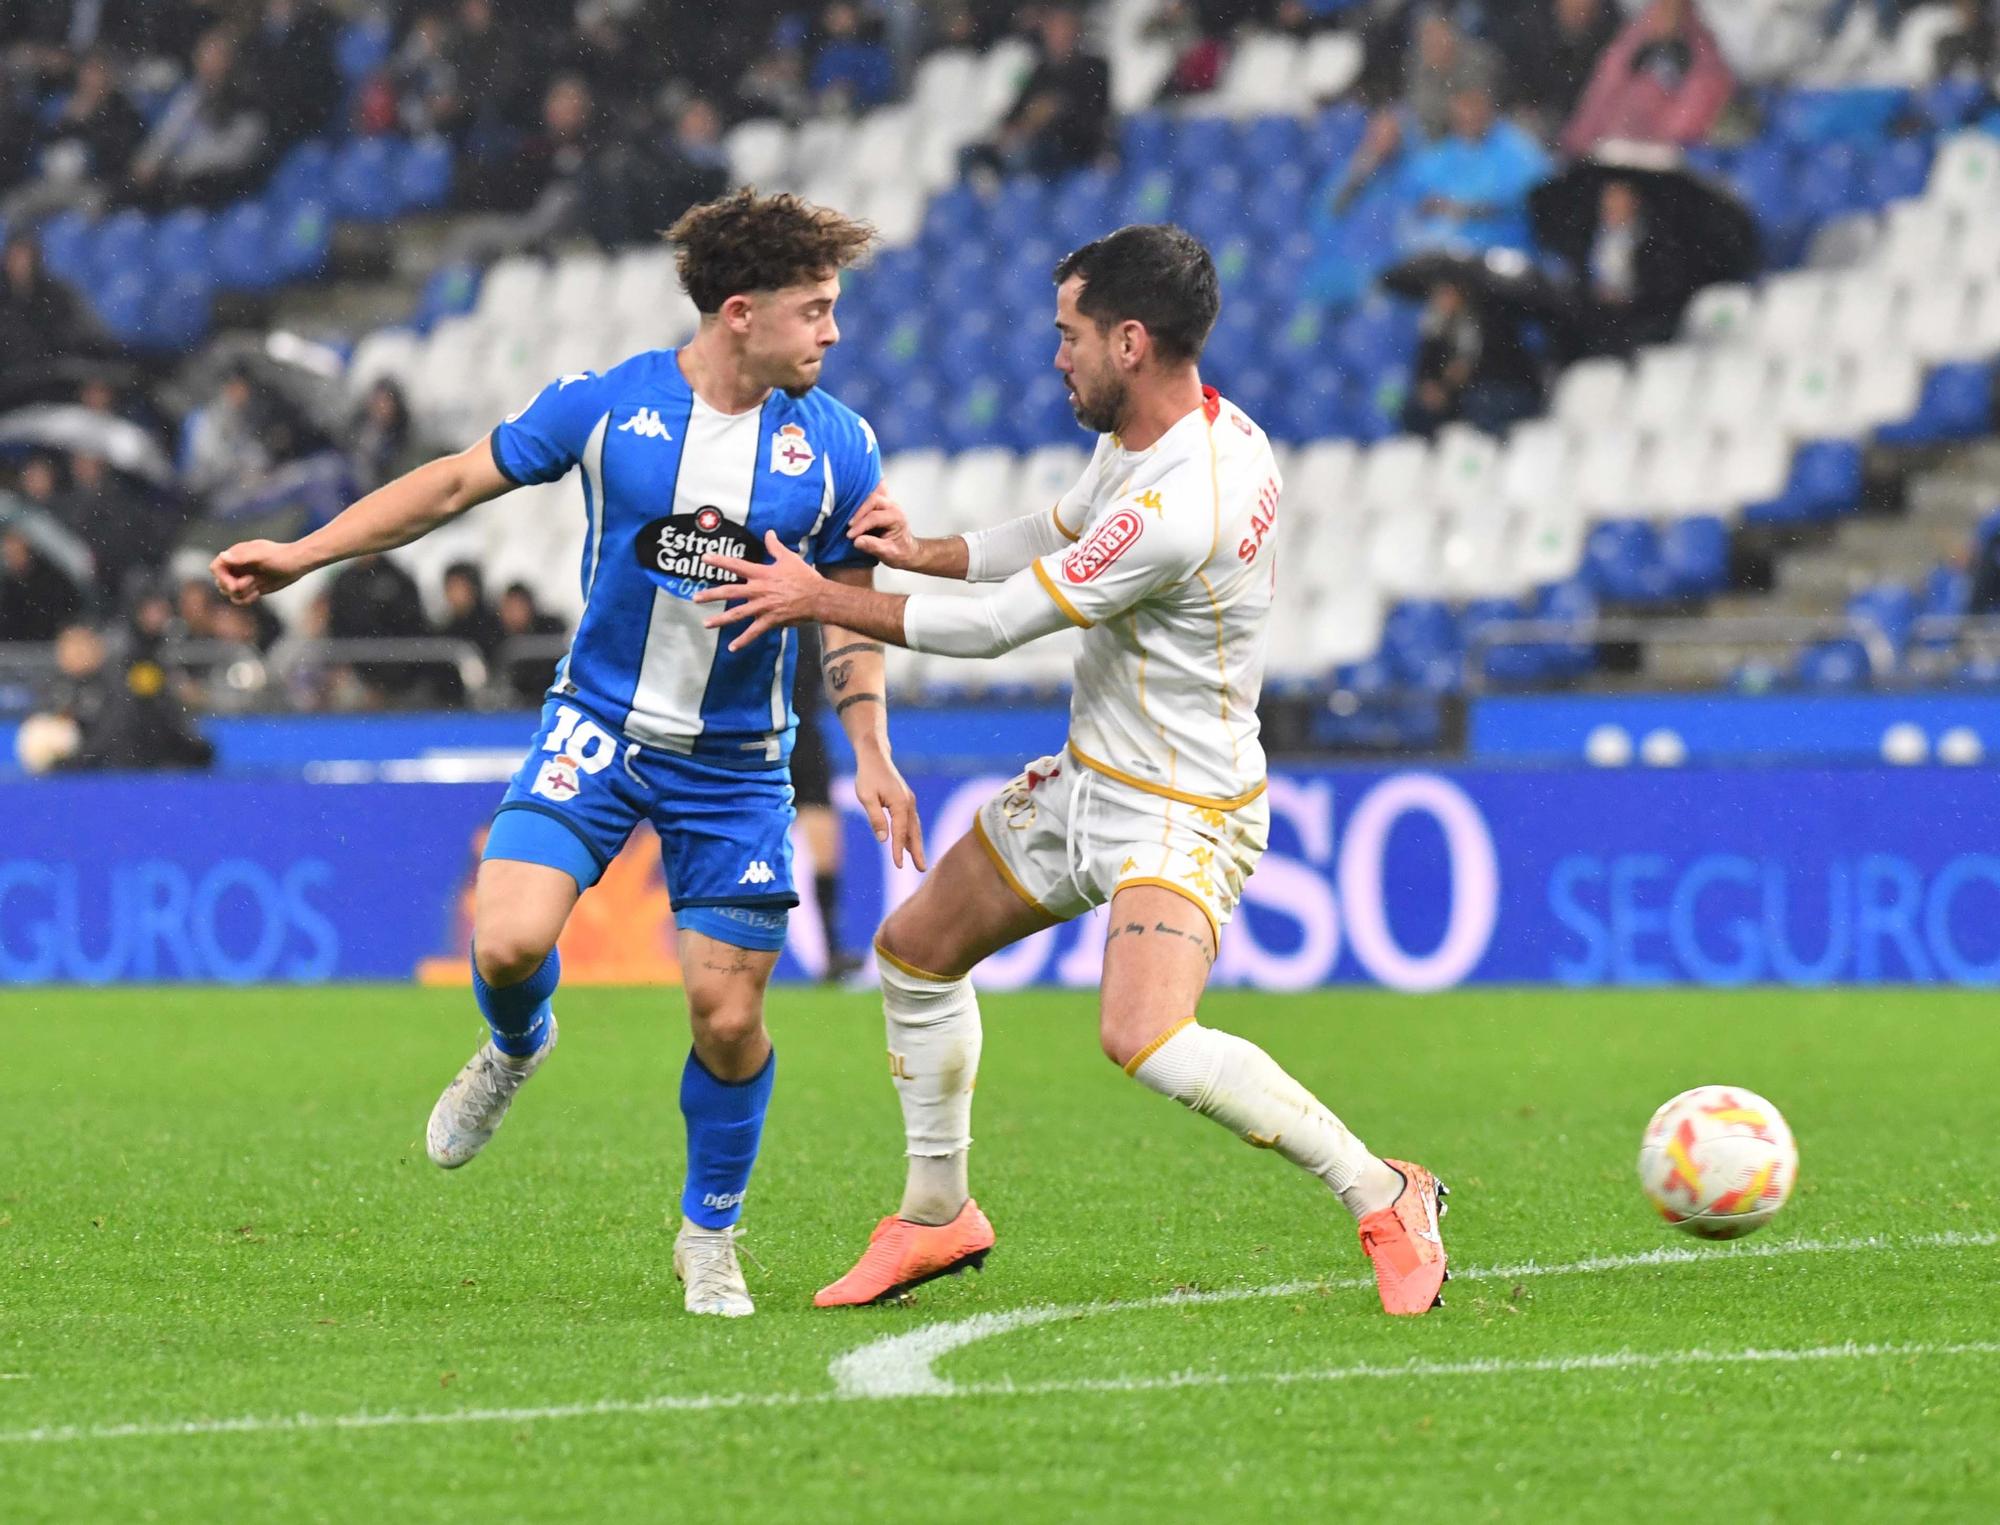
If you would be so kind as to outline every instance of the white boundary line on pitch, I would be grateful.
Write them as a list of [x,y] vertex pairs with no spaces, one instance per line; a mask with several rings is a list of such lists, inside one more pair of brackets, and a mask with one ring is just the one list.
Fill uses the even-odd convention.
[[[935,1373],[935,1363],[953,1350],[1015,1330],[1061,1320],[1123,1312],[1291,1296],[1374,1286],[1371,1276],[1335,1280],[1299,1281],[1270,1286],[1173,1293],[1146,1299],[1061,1305],[1040,1305],[931,1324],[873,1342],[836,1359],[829,1370],[839,1393],[847,1398],[951,1397],[967,1391]],[[1593,1257],[1563,1264],[1521,1263],[1453,1270],[1453,1281],[1514,1280],[1553,1275],[1590,1274],[1649,1267],[1766,1259],[1792,1255],[1858,1252],[1877,1249],[1925,1249],[2000,1245],[2000,1233],[1945,1232],[1903,1239],[1874,1236],[1841,1240],[1807,1239],[1753,1243],[1706,1249],[1675,1245],[1633,1254]]]
[[[929,1363],[947,1350],[1017,1328],[1058,1318],[1293,1295],[1370,1284],[1357,1281],[1301,1282],[1141,1300],[1026,1309],[939,1324],[863,1347],[834,1362],[835,1375],[851,1359],[923,1336],[979,1331],[939,1349],[924,1361],[924,1374],[939,1387],[900,1391],[871,1390],[673,1395],[530,1407],[280,1415],[44,1427],[0,1432],[0,1446],[114,1440],[377,1430],[729,1410],[783,1409],[901,1397],[1026,1397],[1081,1393],[1134,1393],[1208,1387],[1591,1372],[1695,1366],[1809,1362],[1832,1360],[2000,1355],[2000,1341],[1945,1344],[1856,1344],[1728,1351],[1613,1352],[1558,1357],[1353,1365],[1309,1371],[1246,1373],[1184,1372],[1151,1378],[1074,1379],[1028,1384],[1001,1382],[953,1386],[929,1373]],[[2000,1234],[1947,1232],[1903,1240],[1875,1237],[1831,1241],[1797,1240],[1707,1252],[1677,1247],[1619,1257],[1598,1257],[1561,1265],[1525,1264],[1460,1270],[1454,1280],[1507,1279],[1710,1261],[1884,1249],[1961,1248],[2000,1245]]]

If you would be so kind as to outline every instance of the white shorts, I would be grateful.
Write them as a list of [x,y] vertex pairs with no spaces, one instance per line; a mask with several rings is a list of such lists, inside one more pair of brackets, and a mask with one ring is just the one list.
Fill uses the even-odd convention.
[[1191,803],[1143,791],[1096,772],[1066,754],[1038,759],[980,808],[973,831],[998,871],[1017,895],[1055,919],[1068,920],[1110,901],[1119,889],[1142,884],[1164,888],[1188,899],[1205,911],[1218,942],[1241,897],[1244,883],[1267,847],[1269,806],[1264,795],[1230,808]]

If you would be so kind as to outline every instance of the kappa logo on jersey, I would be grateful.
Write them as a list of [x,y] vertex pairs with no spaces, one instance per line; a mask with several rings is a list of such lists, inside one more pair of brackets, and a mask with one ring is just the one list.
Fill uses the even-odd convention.
[[770,470],[792,477],[801,476],[809,469],[816,457],[813,448],[806,438],[803,428],[796,424],[785,424],[778,429],[771,442]]
[[761,859],[753,862],[745,869],[738,884],[763,885],[773,882],[776,876],[769,864]]
[[1138,513],[1128,508],[1120,508],[1105,519],[1088,538],[1072,549],[1060,564],[1065,581],[1080,584],[1095,580],[1134,544],[1143,534],[1143,521]]
[[672,437],[656,410],[639,406],[631,418],[619,426],[617,432],[634,432],[638,437],[671,441]]
[[1148,490],[1135,495],[1133,502],[1138,506],[1144,508],[1157,515],[1163,514],[1163,500],[1158,490]]
[[698,588],[741,581],[736,574],[708,564],[703,558],[710,553],[761,563],[769,559],[761,543],[714,505],[705,505],[694,511],[653,520],[640,530],[633,545],[640,565],[664,581],[665,588],[677,596],[689,599]]

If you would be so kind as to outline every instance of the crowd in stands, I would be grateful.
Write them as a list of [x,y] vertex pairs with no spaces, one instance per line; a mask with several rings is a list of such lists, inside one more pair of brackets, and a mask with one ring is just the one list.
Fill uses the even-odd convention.
[[[166,568],[190,523],[219,520],[235,531],[306,529],[431,452],[395,382],[377,383],[353,410],[306,406],[247,362],[189,364],[124,342],[77,283],[51,275],[44,231],[64,215],[158,217],[241,205],[318,145],[391,137],[443,144],[458,253],[479,259],[581,239],[607,249],[645,245],[681,210],[732,183],[725,135],[742,121],[853,116],[900,98],[924,56],[1020,38],[1032,49],[997,129],[962,154],[966,184],[989,200],[1022,175],[1050,180],[1114,166],[1122,149],[1111,67],[1088,7],[1003,0],[924,4],[911,0],[732,0],[724,26],[664,0],[594,0],[533,7],[481,0],[337,4],[330,0],[0,0],[0,641],[48,642],[85,620],[120,630],[119,651],[195,641],[268,651],[282,634],[269,616],[230,609]],[[1645,176],[1607,176],[1592,188],[1586,229],[1553,288],[1501,292],[1464,261],[1496,252],[1534,255],[1529,194],[1567,164],[1612,144],[1694,149],[1732,131],[1749,105],[1697,0],[1157,0],[1142,35],[1172,53],[1160,101],[1199,110],[1249,29],[1356,38],[1361,66],[1341,95],[1366,111],[1358,142],[1300,195],[1312,252],[1298,270],[1299,297],[1339,312],[1394,268],[1429,255],[1442,261],[1409,292],[1421,305],[1401,427],[1427,436],[1456,421],[1495,433],[1542,410],[1553,366],[1582,356],[1627,354],[1672,333],[1701,277]],[[479,652],[497,688],[528,702],[543,684],[545,661],[508,659],[508,641],[561,631],[521,584],[492,598],[476,565],[453,567],[433,616],[403,568],[379,559],[343,571],[291,633],[332,637],[448,637]],[[362,663],[291,670],[296,699],[317,705],[456,698],[463,678],[448,665]],[[1936,70],[1985,76],[1996,64],[1994,8],[1966,0],[1936,36]],[[1901,0],[1831,0],[1823,14],[1829,68],[1902,20]]]

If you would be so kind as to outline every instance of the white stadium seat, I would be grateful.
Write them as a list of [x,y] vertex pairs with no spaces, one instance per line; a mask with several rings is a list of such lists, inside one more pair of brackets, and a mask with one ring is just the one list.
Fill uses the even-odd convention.
[[729,131],[723,142],[733,180],[737,184],[766,188],[784,185],[792,151],[792,131],[783,123],[775,120],[759,119],[744,122]]
[[1476,512],[1498,504],[1501,445],[1490,435],[1463,425],[1451,425],[1441,430],[1434,449],[1430,492],[1448,514]]
[[1527,509],[1542,503],[1573,500],[1570,441],[1562,426],[1551,419],[1519,425],[1510,435],[1503,452],[1499,476],[1499,489],[1502,502]]
[[1878,355],[1887,349],[1900,348],[1897,338],[1901,316],[1901,292],[1884,273],[1871,271],[1848,276],[1836,290],[1833,313],[1826,331],[1827,342],[1834,348],[1861,357]]
[[474,316],[496,329],[518,326],[539,326],[539,316],[545,309],[548,269],[541,260],[523,256],[513,256],[496,261],[484,274],[473,311]]
[[1944,141],[1934,162],[1925,197],[1963,208],[1973,216],[1991,216],[1996,205],[2000,205],[2000,138],[1978,130],[1958,132]]
[[1780,370],[1777,392],[1777,423],[1801,440],[1843,438],[1858,432],[1849,405],[1853,369],[1846,356],[1822,348],[1793,355]]
[[1249,32],[1238,38],[1214,93],[1214,105],[1224,113],[1236,117],[1301,110],[1307,105],[1298,86],[1301,44],[1283,33]]
[[1606,358],[1582,361],[1569,367],[1558,381],[1554,395],[1552,413],[1571,428],[1580,432],[1606,425],[1624,416],[1629,377],[1626,366],[1621,361]]
[[1049,510],[1080,478],[1090,459],[1090,452],[1078,446],[1050,444],[1031,452],[1023,460],[1014,487],[1014,498],[1011,503],[995,505],[994,512],[1002,518]]
[[1358,36],[1351,31],[1319,31],[1307,41],[1299,67],[1298,85],[1306,106],[1311,108],[1344,95],[1359,77],[1364,61],[1364,49]]
[[1497,504],[1489,504],[1484,510],[1450,520],[1439,548],[1440,590],[1448,596],[1460,598],[1512,597],[1526,590],[1511,553],[1516,534],[1517,514]]
[[1922,396],[1924,368],[1914,356],[1903,352],[1880,353],[1856,363],[1850,395],[1850,412],[1852,420],[1860,429],[1869,430],[1906,421],[1914,414]]
[[1697,395],[1696,419],[1719,428],[1765,416],[1773,384],[1773,366],[1770,357],[1758,349],[1732,348],[1712,352],[1705,363]]
[[890,176],[865,185],[860,214],[875,227],[884,245],[891,248],[905,246],[915,241],[921,232],[927,201],[924,188],[897,176]]
[[1372,585],[1352,579],[1334,588],[1311,606],[1303,644],[1309,669],[1323,675],[1338,667],[1366,659],[1379,649],[1386,610],[1381,595]]
[[1618,423],[1600,427],[1579,442],[1574,469],[1577,500],[1592,518],[1624,517],[1632,513],[1642,493],[1641,478],[1647,464],[1648,442],[1644,433],[1628,424]]
[[998,123],[1015,102],[1022,84],[1034,67],[1035,55],[1033,47],[1026,40],[1016,37],[1008,37],[997,43],[983,57],[977,87],[977,132],[982,133]]
[[1573,575],[1580,564],[1588,526],[1571,498],[1555,496],[1523,506],[1515,522],[1511,569],[1522,586],[1531,587],[1563,580]]
[[1709,287],[1697,294],[1688,309],[1682,324],[1683,338],[1703,346],[1745,343],[1753,336],[1756,298],[1752,287],[1740,284],[1722,284]]
[[1399,513],[1424,501],[1432,463],[1431,446],[1416,436],[1398,436],[1378,442],[1368,453],[1361,466],[1357,483],[1357,496],[1367,513],[1382,515]]
[[1368,578],[1386,597],[1400,599],[1429,596],[1436,591],[1438,579],[1437,558],[1441,528],[1439,519],[1424,505],[1412,504],[1385,516],[1368,535],[1365,554]]
[[943,477],[941,505],[946,533],[956,534],[991,526],[1016,516],[1016,485],[1019,473],[1018,460],[1012,452],[997,446],[966,451],[951,459]]
[[1173,72],[1176,60],[1175,50],[1168,42],[1152,38],[1140,38],[1111,54],[1111,92],[1113,109],[1123,116],[1144,110],[1151,106]]
[[1974,325],[1973,301],[1980,295],[1980,288],[1949,276],[1914,282],[1908,296],[1901,336],[1905,348],[1925,363],[1938,364],[1978,359],[1981,353],[1980,336]]
[[870,111],[859,122],[848,147],[847,160],[852,178],[864,185],[878,180],[895,178],[902,174],[913,151],[918,125],[915,115],[909,107],[887,106]]
[[1732,511],[1776,497],[1784,488],[1789,476],[1792,453],[1790,439],[1764,422],[1747,423],[1723,435],[1716,454],[1717,485],[1721,496],[1717,507]]
[[1822,343],[1832,302],[1833,278],[1818,272],[1799,272],[1777,276],[1763,284],[1757,317],[1757,343],[1768,352],[1783,355],[1810,349]]
[[801,187],[817,178],[836,172],[844,173],[852,161],[852,142],[856,128],[847,119],[831,116],[821,116],[808,121],[799,128],[794,140],[788,178],[790,186]]
[[934,449],[918,449],[887,456],[883,464],[883,482],[889,492],[905,511],[918,534],[932,536],[946,533],[944,495],[946,459],[942,452]]
[[1944,201],[1921,198],[1894,202],[1885,210],[1883,232],[1876,249],[1876,263],[1892,274],[1911,280],[1922,280],[1954,265],[1964,218],[1959,209]]
[[571,254],[560,260],[549,275],[543,298],[549,318],[560,325],[582,325],[597,321],[612,308],[614,275],[611,263],[599,254]]
[[976,88],[979,76],[979,56],[970,49],[950,49],[932,54],[919,65],[913,81],[912,104],[926,130],[935,130],[960,118],[963,104]]
[[1654,435],[1647,459],[1649,464],[1639,483],[1635,507],[1651,516],[1672,517],[1714,512],[1720,505],[1715,465],[1717,438],[1709,428],[1680,425]]
[[1689,347],[1671,346],[1647,350],[1638,358],[1626,416],[1641,426],[1654,429],[1669,428],[1697,412],[1701,365],[1700,351]]

